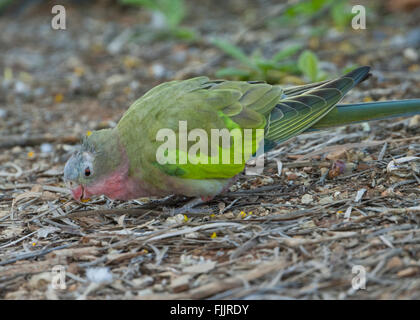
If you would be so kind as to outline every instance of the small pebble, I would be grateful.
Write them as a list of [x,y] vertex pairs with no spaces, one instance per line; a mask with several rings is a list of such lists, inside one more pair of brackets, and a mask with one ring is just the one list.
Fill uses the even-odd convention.
[[53,151],[53,147],[52,144],[48,143],[44,143],[42,144],[41,144],[40,148],[42,153],[50,153]]
[[93,268],[90,268],[86,270],[86,276],[89,281],[96,283],[111,283],[113,279],[113,275],[109,269],[110,268],[104,267],[97,267]]
[[20,81],[18,81],[15,83],[15,87],[14,89],[17,94],[25,94],[29,93],[29,87],[24,83]]
[[151,70],[154,76],[158,78],[160,78],[164,77],[165,73],[165,69],[163,65],[159,64],[154,64],[153,66],[152,64]]
[[7,110],[3,109],[0,108],[0,117],[1,119],[5,119],[6,118],[8,114]]
[[306,194],[302,197],[301,202],[303,204],[307,204],[312,203],[314,199],[313,200],[313,196],[309,194]]
[[419,56],[415,49],[411,48],[406,48],[403,53],[405,58],[413,62],[414,62],[418,61],[419,57]]

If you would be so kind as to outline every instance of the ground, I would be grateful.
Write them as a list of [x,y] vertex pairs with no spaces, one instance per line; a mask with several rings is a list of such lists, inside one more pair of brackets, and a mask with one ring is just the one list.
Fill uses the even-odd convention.
[[[338,31],[333,28],[320,37],[311,35],[307,30],[319,24],[319,18],[310,25],[291,29],[268,27],[261,24],[279,4],[266,1],[232,1],[221,7],[212,1],[188,1],[189,15],[184,24],[202,34],[200,41],[188,42],[171,39],[143,40],[142,35],[151,18],[149,12],[135,8],[122,7],[113,1],[76,2],[67,3],[67,30],[52,30],[50,4],[9,9],[0,19],[0,132],[0,297],[4,299],[238,299],[420,299],[419,166],[416,158],[420,153],[420,117],[401,118],[354,125],[302,135],[284,143],[266,156],[265,169],[261,176],[242,176],[232,188],[203,207],[204,213],[171,216],[168,208],[179,207],[188,200],[181,198],[147,198],[124,202],[98,197],[82,204],[72,200],[62,178],[64,164],[86,131],[115,126],[124,111],[136,98],[163,81],[206,75],[214,78],[216,70],[235,63],[209,42],[211,36],[226,36],[249,53],[258,47],[267,57],[296,39],[316,53],[330,76],[337,76],[343,68],[355,64],[372,66],[372,77],[346,96],[344,102],[420,98],[419,27],[420,12],[418,8],[407,12],[381,8],[367,20],[367,29]],[[51,284],[55,281],[52,270],[65,270],[66,289],[54,289]],[[357,285],[366,273],[365,289],[353,289],[352,283]],[[296,84],[296,77],[290,77],[284,85]]]

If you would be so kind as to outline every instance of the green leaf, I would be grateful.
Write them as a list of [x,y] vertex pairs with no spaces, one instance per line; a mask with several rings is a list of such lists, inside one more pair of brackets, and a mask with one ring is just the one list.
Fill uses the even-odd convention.
[[175,37],[179,39],[186,40],[193,40],[197,38],[197,34],[192,30],[188,28],[180,27],[179,27],[172,29],[172,32]]
[[185,17],[186,13],[186,9],[185,5],[184,0],[118,0],[123,4],[144,7],[150,10],[160,12],[165,17],[166,23],[169,28],[174,28],[178,26],[182,21]]
[[12,0],[0,0],[0,11],[7,7],[9,5],[14,1]]
[[257,69],[257,68],[252,60],[238,47],[224,40],[218,39],[213,39],[211,42],[216,46],[227,54],[236,59],[245,65],[253,69]]
[[349,66],[342,69],[341,72],[343,75],[346,74],[350,72],[360,66],[357,64],[353,64]]
[[294,61],[290,63],[282,63],[278,64],[275,66],[275,70],[276,70],[292,74],[298,74],[300,70]]
[[225,68],[218,70],[215,74],[216,78],[233,77],[248,77],[250,76],[250,72],[246,70],[235,68]]
[[167,23],[169,27],[175,27],[179,25],[184,18],[186,14],[186,12],[185,5],[183,0],[160,0],[156,2],[159,4],[159,11],[161,11],[165,16],[167,20]]
[[286,10],[285,15],[292,16],[290,17],[295,17],[299,15],[303,15],[310,16],[315,14],[330,2],[332,0],[310,0],[308,1],[301,1]]
[[263,70],[267,70],[275,68],[276,64],[274,61],[263,59],[256,59],[255,62],[256,66],[258,66],[258,68]]
[[302,48],[302,45],[300,44],[295,44],[297,45],[292,45],[286,48],[281,50],[274,55],[272,59],[274,62],[278,62],[293,55],[297,52]]
[[141,6],[145,7],[149,9],[156,10],[158,9],[158,6],[156,2],[152,0],[119,0],[119,2],[126,5]]
[[310,81],[314,82],[317,81],[319,74],[318,59],[315,54],[311,51],[307,50],[305,50],[300,56],[298,60],[298,67],[303,74],[307,77],[308,77]]
[[331,8],[330,13],[335,25],[337,29],[343,30],[345,27],[350,25],[351,17],[352,19],[352,14],[350,8],[346,5],[345,1],[340,0],[334,3]]

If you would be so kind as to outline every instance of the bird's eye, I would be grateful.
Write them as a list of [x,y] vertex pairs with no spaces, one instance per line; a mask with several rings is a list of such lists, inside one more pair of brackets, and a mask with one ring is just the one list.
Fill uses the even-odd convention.
[[86,168],[84,174],[85,172],[85,176],[90,176],[91,175],[91,171],[89,167]]

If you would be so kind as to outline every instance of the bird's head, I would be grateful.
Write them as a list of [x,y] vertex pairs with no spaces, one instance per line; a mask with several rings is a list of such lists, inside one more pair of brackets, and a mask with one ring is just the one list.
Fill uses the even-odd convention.
[[111,129],[95,131],[85,137],[80,148],[68,160],[64,168],[64,179],[71,191],[74,198],[79,201],[94,195],[106,194],[107,181],[120,164],[120,153],[118,149],[118,142]]

